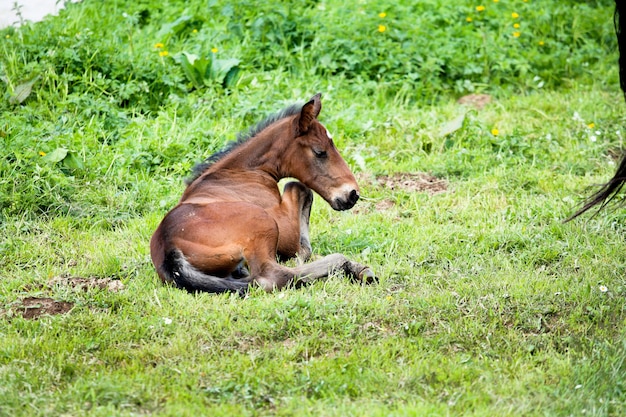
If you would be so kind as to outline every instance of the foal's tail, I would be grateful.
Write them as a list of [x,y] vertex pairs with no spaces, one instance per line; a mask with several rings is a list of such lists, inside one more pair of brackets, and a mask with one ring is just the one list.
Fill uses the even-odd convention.
[[178,287],[185,289],[190,292],[196,292],[198,291],[216,293],[233,292],[244,295],[248,287],[248,282],[242,279],[237,279],[230,277],[224,278],[208,275],[194,268],[186,259],[180,250],[176,249],[172,249],[166,253],[164,260],[161,267],[161,272],[170,280],[175,282]]
[[574,214],[565,220],[565,222],[572,220],[597,205],[600,205],[598,211],[602,210],[605,207],[618,195],[626,182],[626,156],[624,156],[614,176],[595,193],[588,198],[583,206]]

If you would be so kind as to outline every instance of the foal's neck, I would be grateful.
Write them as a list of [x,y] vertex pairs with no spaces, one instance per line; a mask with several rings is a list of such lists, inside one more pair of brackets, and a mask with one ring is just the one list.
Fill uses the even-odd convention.
[[227,155],[213,166],[211,170],[221,170],[225,169],[249,171],[258,171],[266,173],[277,181],[289,175],[289,173],[285,172],[283,160],[285,152],[293,140],[293,118],[289,117],[272,124],[262,131],[239,146],[235,148]]

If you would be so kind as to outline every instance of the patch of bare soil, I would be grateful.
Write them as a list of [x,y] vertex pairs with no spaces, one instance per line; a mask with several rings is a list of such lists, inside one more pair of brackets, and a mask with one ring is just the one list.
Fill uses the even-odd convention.
[[491,102],[491,96],[484,94],[469,94],[458,99],[457,102],[459,104],[468,106],[473,107],[478,110],[480,110],[486,106],[487,104]]
[[27,297],[22,300],[22,304],[18,308],[22,313],[22,317],[26,319],[37,319],[43,315],[55,315],[64,314],[70,311],[73,307],[73,303],[62,301],[56,301],[50,298],[45,297],[41,298],[35,297]]
[[381,176],[377,177],[377,183],[382,186],[392,190],[401,190],[409,192],[426,192],[431,195],[447,191],[448,187],[448,182],[431,175],[424,173],[397,173],[389,176]]
[[376,203],[375,207],[377,211],[383,211],[392,209],[395,205],[395,202],[391,200],[386,199],[380,201]]
[[55,286],[63,286],[82,291],[86,291],[90,289],[96,289],[107,290],[113,292],[118,292],[124,289],[124,285],[119,280],[115,280],[111,278],[99,278],[93,277],[87,278],[75,277],[62,276],[54,278],[48,282],[48,286],[52,287]]
[[[0,316],[6,314],[10,317],[21,314],[26,319],[37,319],[43,315],[58,315],[67,313],[73,308],[74,304],[66,301],[57,301],[52,298],[46,297],[27,297],[16,302],[7,310],[0,309]],[[86,291],[92,289],[97,289],[118,292],[124,289],[124,285],[118,280],[110,278],[98,278],[92,277],[88,278],[62,276],[51,279],[46,285],[38,285],[35,287],[25,287],[25,291],[35,291],[33,290],[48,292],[54,287],[68,287],[73,290],[80,291]]]

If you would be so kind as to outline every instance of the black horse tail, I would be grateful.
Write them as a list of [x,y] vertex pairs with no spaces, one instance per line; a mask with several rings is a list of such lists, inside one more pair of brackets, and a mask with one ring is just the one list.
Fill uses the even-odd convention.
[[574,214],[565,220],[565,223],[579,216],[597,205],[600,205],[598,212],[604,208],[613,201],[613,200],[620,192],[626,182],[626,156],[624,156],[614,176],[607,183],[603,184],[599,190],[588,198],[582,207]]
[[240,295],[244,295],[248,288],[249,283],[245,280],[231,277],[218,277],[206,274],[198,270],[189,263],[180,250],[176,249],[168,251],[161,266],[161,270],[168,279],[176,283],[178,287],[185,289],[190,292],[196,292],[200,291],[214,293],[235,292]]
[[[598,212],[610,204],[619,193],[626,182],[626,155],[624,155],[613,177],[607,183],[603,184],[599,190],[588,198],[577,212],[565,220],[565,222],[570,221],[594,207],[600,205]],[[626,100],[626,6],[626,1],[622,0],[616,0],[616,5],[614,17],[614,24],[617,37],[619,56],[618,64],[619,68],[620,86]]]

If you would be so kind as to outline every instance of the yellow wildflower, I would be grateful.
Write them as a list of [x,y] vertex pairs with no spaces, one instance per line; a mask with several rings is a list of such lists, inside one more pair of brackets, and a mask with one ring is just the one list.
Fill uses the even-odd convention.
[[493,128],[491,131],[492,135],[497,136],[499,135],[499,130],[497,128]]
[[494,4],[495,3],[499,2],[499,0],[493,0]]
[[377,15],[381,18],[384,18],[388,15],[384,12],[382,12]]
[[41,157],[46,156],[46,153],[42,151],[41,151],[38,153]]
[[164,47],[163,43],[159,43],[161,42],[157,43],[154,46],[155,48],[160,49]]
[[168,56],[169,54],[169,52],[167,51],[160,51],[159,54],[160,57]]
[[480,6],[476,6],[476,11],[481,12],[485,10],[485,6],[479,5]]
[[516,19],[519,18],[519,14],[515,12],[514,12],[511,14],[512,18]]
[[471,22],[474,20],[470,17],[467,17],[466,20],[467,22]]
[[589,129],[593,129],[595,127],[595,123],[591,122],[593,123],[589,123],[588,126]]
[[198,31],[197,29],[193,29],[192,32],[193,33],[195,34],[199,32]]
[[513,36],[516,38],[517,38],[521,36],[521,33],[517,31],[515,32],[513,32]]
[[545,44],[546,43],[542,40],[537,43],[541,46],[544,46]]
[[383,25],[379,25],[378,28],[378,32],[382,33],[386,31],[387,27]]
[[218,48],[214,47],[211,49],[211,52],[215,54],[216,53],[218,52]]
[[516,23],[512,26],[517,29],[520,28],[520,24],[518,23]]

